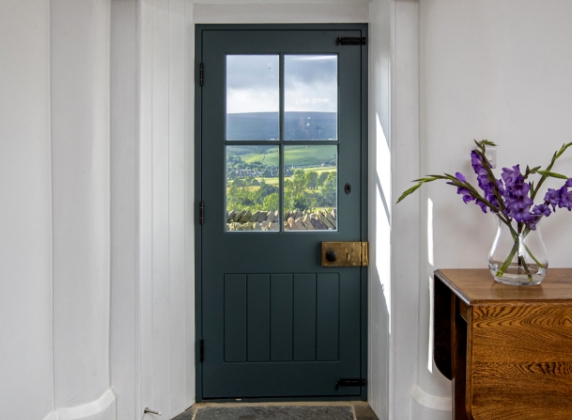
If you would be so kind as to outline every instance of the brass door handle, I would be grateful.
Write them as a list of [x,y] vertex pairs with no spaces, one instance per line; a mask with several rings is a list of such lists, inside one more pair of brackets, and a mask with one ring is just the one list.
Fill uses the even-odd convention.
[[[322,267],[357,266],[368,266],[368,242],[322,242],[321,261]],[[338,258],[338,255],[345,255],[347,258]]]

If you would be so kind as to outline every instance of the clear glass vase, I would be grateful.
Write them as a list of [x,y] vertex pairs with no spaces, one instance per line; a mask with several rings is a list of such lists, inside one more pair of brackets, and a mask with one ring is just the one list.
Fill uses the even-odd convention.
[[539,222],[536,226],[536,230],[529,230],[525,227],[521,227],[520,231],[515,221],[510,226],[497,215],[495,215],[498,223],[497,232],[489,253],[489,268],[495,280],[501,283],[511,285],[536,285],[541,283],[545,276],[548,268],[548,263],[545,246],[540,231]]

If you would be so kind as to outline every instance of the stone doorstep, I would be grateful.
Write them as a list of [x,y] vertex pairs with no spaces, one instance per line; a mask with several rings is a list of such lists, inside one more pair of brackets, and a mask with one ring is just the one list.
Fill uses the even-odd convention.
[[338,406],[343,407],[352,407],[355,420],[378,420],[378,418],[367,402],[360,401],[350,402],[279,402],[257,403],[243,403],[239,402],[217,403],[205,403],[203,402],[195,404],[183,413],[172,420],[195,420],[197,411],[203,408],[213,407],[218,408],[255,407],[334,407]]

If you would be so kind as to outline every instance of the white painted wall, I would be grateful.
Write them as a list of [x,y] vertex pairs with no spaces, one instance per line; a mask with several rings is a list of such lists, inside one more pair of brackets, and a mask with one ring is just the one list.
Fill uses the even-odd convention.
[[139,74],[139,62],[138,47],[139,43],[138,2],[131,0],[113,0],[111,4],[111,17],[110,32],[111,36],[110,57],[111,87],[110,106],[111,114],[110,125],[111,147],[110,172],[111,216],[110,220],[111,236],[111,277],[110,354],[111,380],[117,399],[117,419],[139,419],[142,413],[141,398],[140,338],[139,295],[138,244],[139,238],[138,230],[139,216],[138,194],[139,106],[138,98]]
[[[58,410],[93,403],[102,397],[110,388],[109,365],[110,258],[109,93],[109,46],[110,0],[94,0],[78,2],[74,0],[51,0],[51,64],[52,165],[54,269],[54,363],[55,405]],[[101,407],[96,411],[98,418],[115,418],[113,403],[108,407]],[[80,411],[87,414],[88,408]]]
[[[572,13],[572,5],[566,1],[541,1],[527,0],[480,1],[422,0],[419,9],[420,29],[420,174],[462,171],[469,176],[472,171],[468,157],[473,139],[489,138],[499,144],[499,167],[517,164],[546,165],[552,154],[561,144],[571,141],[572,83],[569,76],[572,66],[571,28],[568,21]],[[429,363],[430,275],[435,268],[454,267],[484,267],[496,226],[491,216],[482,214],[476,206],[466,206],[449,186],[434,184],[420,192],[420,244],[418,374],[412,418],[451,419],[451,413],[443,409],[449,404],[450,384]],[[562,211],[541,224],[548,249],[551,266],[570,266],[567,247],[569,216]],[[557,170],[572,175],[572,155],[566,156],[559,161]]]
[[368,90],[369,112],[368,148],[369,152],[369,230],[370,256],[369,279],[368,352],[368,401],[381,420],[388,419],[389,390],[389,349],[391,274],[390,230],[391,226],[391,164],[390,141],[390,78],[391,14],[394,6],[390,0],[373,0],[369,6],[369,32],[368,36],[369,60]]
[[112,197],[112,286],[111,371],[113,387],[118,397],[118,418],[125,419],[141,418],[144,406],[161,411],[166,418],[173,418],[195,402],[194,264],[194,41],[193,4],[183,0],[117,0],[112,3],[111,47],[112,137],[111,185]]
[[113,419],[115,397],[110,388],[109,371],[109,28],[109,0],[82,1],[53,0],[41,1],[2,2],[0,15],[1,89],[0,109],[2,192],[1,220],[2,320],[1,405],[5,416],[16,419]]
[[412,394],[417,379],[418,327],[419,257],[419,202],[416,196],[396,207],[396,197],[408,185],[410,180],[418,178],[419,172],[419,98],[418,81],[419,77],[418,54],[419,33],[418,28],[418,1],[393,0],[394,9],[390,19],[392,23],[391,32],[391,157],[392,166],[391,283],[391,317],[389,341],[389,418],[393,420],[425,418],[411,416]]
[[262,3],[250,2],[246,4],[235,3],[231,4],[221,4],[217,2],[203,2],[209,4],[195,4],[195,23],[319,23],[362,23],[368,21],[368,4],[363,1],[355,1],[354,3],[342,2],[335,4],[311,2],[306,3],[294,2],[287,4],[281,4],[269,2]]
[[161,412],[168,418],[173,418],[195,402],[194,264],[194,166],[193,162],[194,112],[194,35],[192,3],[182,0],[144,0],[139,2],[139,139],[138,162],[139,184],[138,190],[139,226],[139,311],[141,322],[141,407],[148,406]]
[[51,156],[50,113],[50,78],[49,1],[22,0],[0,2],[0,111],[0,320],[0,403],[3,417],[13,419],[43,419],[53,408],[52,280]]

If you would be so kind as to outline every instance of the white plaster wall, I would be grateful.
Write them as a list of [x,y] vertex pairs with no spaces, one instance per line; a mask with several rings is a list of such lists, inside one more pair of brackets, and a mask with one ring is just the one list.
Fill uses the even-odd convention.
[[[515,164],[546,165],[556,149],[572,139],[572,81],[569,76],[572,70],[572,28],[568,22],[572,12],[572,4],[564,0],[535,1],[531,0],[474,0],[461,2],[450,0],[421,0],[420,5],[420,120],[421,174],[461,171],[473,177],[468,156],[474,139],[490,139],[498,144],[498,168]],[[485,267],[488,252],[496,227],[491,215],[483,215],[478,207],[462,203],[451,187],[436,183],[421,191],[421,237],[418,384],[423,391],[438,397],[434,402],[444,403],[450,394],[450,384],[433,368],[433,374],[429,370],[429,279],[434,268],[451,267]],[[570,235],[570,216],[561,210],[541,225],[548,250],[551,267],[570,267],[567,239]],[[555,170],[572,176],[572,153],[561,158]],[[451,418],[451,414],[442,410],[441,419]]]
[[52,281],[51,157],[50,112],[50,82],[49,1],[23,0],[0,2],[0,110],[0,320],[0,405],[3,417],[13,419],[43,419],[53,408]]
[[209,4],[195,4],[195,23],[319,23],[362,23],[368,21],[368,4],[363,1],[355,1],[354,3],[344,2],[336,4],[331,4],[312,2],[305,3],[295,2],[284,4],[274,4],[270,2],[241,4],[233,2],[235,4],[220,4],[216,2]]
[[140,418],[142,411],[141,403],[140,346],[139,294],[138,273],[138,193],[139,183],[137,166],[138,162],[139,124],[138,101],[138,71],[139,67],[138,44],[138,3],[134,0],[113,0],[111,4],[111,44],[110,49],[111,71],[111,118],[110,122],[111,150],[110,170],[111,180],[111,216],[110,220],[111,236],[111,303],[110,346],[111,382],[117,398],[117,418],[126,420]]
[[168,418],[173,418],[195,402],[194,265],[194,212],[193,139],[194,97],[194,47],[193,4],[184,0],[143,0],[138,3],[139,73],[139,135],[138,166],[139,250],[139,293],[141,384],[141,407],[147,406],[162,412]]
[[73,0],[52,0],[50,4],[51,32],[52,185],[53,199],[54,289],[54,370],[55,404],[59,417],[63,419],[91,418],[96,419],[115,419],[113,393],[110,389],[109,361],[110,307],[110,160],[109,108],[110,0],[94,0],[78,2]]
[[419,177],[419,85],[418,47],[419,43],[418,18],[418,1],[396,0],[391,15],[391,131],[392,194],[391,207],[391,313],[389,355],[389,418],[393,420],[412,419],[412,413],[413,391],[417,380],[419,287],[419,205],[418,196],[411,197],[405,202],[396,205],[397,196],[409,185],[409,181]]
[[369,154],[369,229],[370,255],[369,279],[368,352],[368,399],[369,403],[380,419],[388,419],[389,391],[389,343],[391,276],[390,231],[391,227],[391,167],[390,144],[390,76],[391,14],[394,5],[388,0],[373,0],[369,6],[369,32],[368,36],[369,60],[368,94],[369,110],[368,150]]

